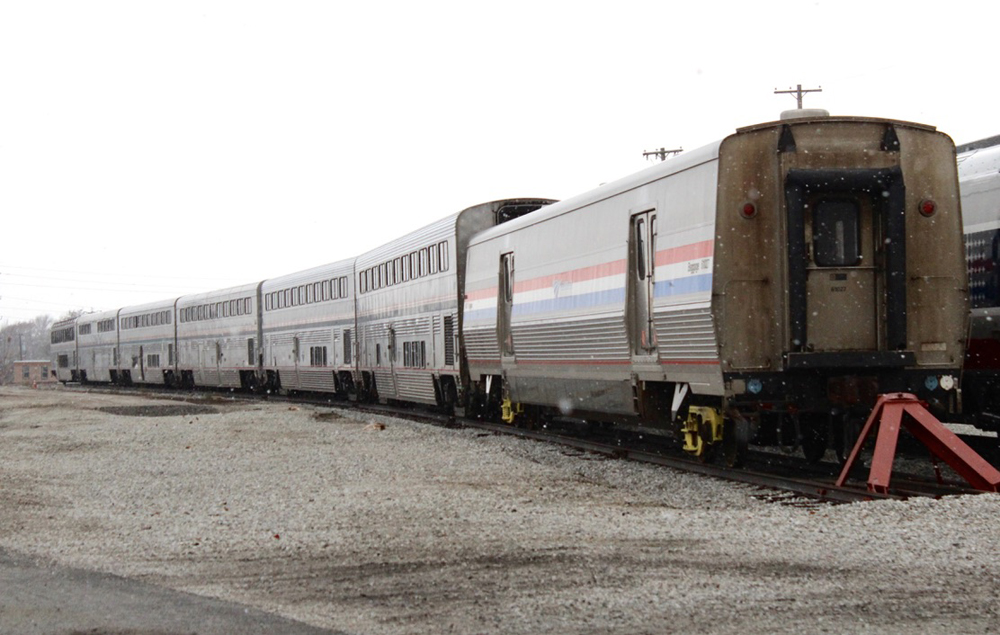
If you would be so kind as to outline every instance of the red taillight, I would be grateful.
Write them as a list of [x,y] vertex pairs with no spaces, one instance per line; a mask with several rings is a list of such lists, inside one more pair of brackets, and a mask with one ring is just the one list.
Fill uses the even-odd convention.
[[742,207],[740,213],[743,218],[749,219],[755,217],[757,214],[757,209],[755,205],[750,202],[746,202]]
[[919,210],[922,215],[926,217],[932,216],[936,211],[936,204],[933,200],[926,200],[921,201],[919,205]]

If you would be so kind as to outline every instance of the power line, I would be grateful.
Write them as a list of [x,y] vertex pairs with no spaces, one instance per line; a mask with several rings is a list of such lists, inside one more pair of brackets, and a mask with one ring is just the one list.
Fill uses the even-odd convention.
[[[116,285],[133,286],[141,285],[146,288],[156,288],[175,289],[181,283],[170,285],[156,285],[143,282],[120,282],[100,280],[89,280],[73,278],[66,278],[47,276],[41,276],[37,275],[0,272],[0,274],[10,277],[45,280],[50,280],[68,282],[95,283]],[[6,280],[0,280],[0,284],[16,284],[6,282]]]
[[[156,278],[170,280],[191,280],[222,281],[228,279],[222,278],[194,278],[187,276],[170,276],[139,274],[130,274],[122,272],[111,272],[105,271],[99,272],[78,270],[52,269],[31,267],[27,267],[16,265],[6,265],[0,264],[0,269],[14,269],[34,271],[42,271],[50,273],[68,273],[92,275],[104,276],[127,277],[134,277],[143,279]],[[9,274],[12,275],[25,275],[23,274]]]

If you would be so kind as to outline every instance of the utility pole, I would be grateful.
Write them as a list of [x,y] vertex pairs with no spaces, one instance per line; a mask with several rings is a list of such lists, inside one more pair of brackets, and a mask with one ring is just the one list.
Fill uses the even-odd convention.
[[644,158],[656,157],[661,161],[665,161],[670,156],[683,152],[683,148],[680,148],[671,150],[667,150],[661,147],[660,149],[652,151],[644,151],[643,154]]
[[798,109],[803,109],[803,95],[810,92],[823,92],[821,87],[814,89],[803,89],[801,84],[797,84],[796,88],[787,90],[780,91],[776,89],[774,90],[774,94],[792,94],[796,96]]

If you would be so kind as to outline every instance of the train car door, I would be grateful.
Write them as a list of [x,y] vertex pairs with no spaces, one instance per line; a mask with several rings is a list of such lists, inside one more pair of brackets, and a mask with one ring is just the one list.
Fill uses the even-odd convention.
[[514,253],[501,254],[500,263],[498,293],[497,324],[497,333],[501,359],[513,360],[515,353],[512,329],[512,315],[514,276]]
[[808,261],[806,268],[806,321],[807,345],[818,351],[873,350],[878,349],[877,272],[874,249],[873,204],[868,194],[818,194],[809,196],[804,220]]
[[655,211],[649,210],[632,216],[630,226],[628,283],[630,300],[628,307],[630,330],[632,337],[632,357],[649,357],[655,355],[657,345],[653,317],[656,221]]

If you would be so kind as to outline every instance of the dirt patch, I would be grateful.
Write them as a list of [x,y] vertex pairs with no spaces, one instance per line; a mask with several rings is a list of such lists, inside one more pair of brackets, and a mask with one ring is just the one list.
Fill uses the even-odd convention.
[[96,409],[102,412],[113,415],[135,417],[154,417],[185,416],[211,414],[218,414],[219,410],[207,406],[185,405],[144,405],[140,406],[115,406],[103,407]]

